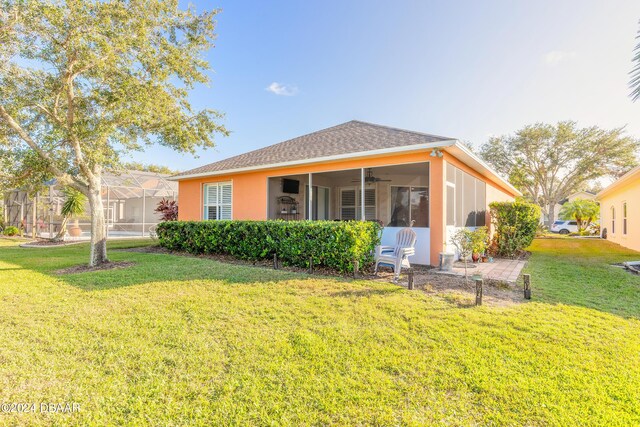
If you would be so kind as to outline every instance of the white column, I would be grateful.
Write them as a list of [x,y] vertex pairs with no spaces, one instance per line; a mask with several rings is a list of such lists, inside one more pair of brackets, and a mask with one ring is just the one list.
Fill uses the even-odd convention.
[[312,173],[309,173],[308,182],[309,180],[309,190],[308,205],[307,210],[308,208],[308,216],[309,220],[313,220],[312,214],[313,212],[313,208],[312,210],[313,204],[313,188]]
[[146,204],[146,189],[143,189],[142,209],[142,236],[144,237],[145,228],[145,224]]
[[365,169],[361,167],[361,221],[365,221]]

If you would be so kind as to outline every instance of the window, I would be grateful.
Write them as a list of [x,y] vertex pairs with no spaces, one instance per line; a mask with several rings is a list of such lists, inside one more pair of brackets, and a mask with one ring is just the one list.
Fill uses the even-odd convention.
[[[362,197],[360,188],[345,188],[340,191],[341,220],[359,220],[361,217],[361,201]],[[365,188],[365,201],[364,205],[365,211],[365,220],[375,220],[377,216],[376,211],[376,188]]]
[[626,235],[627,233],[627,204],[625,201],[623,204],[623,235]]
[[569,225],[577,226],[577,221],[569,221],[568,224]]
[[614,234],[615,234],[615,208],[613,207],[611,207],[611,233]]
[[422,227],[428,227],[429,213],[429,191],[428,187],[416,186],[391,186],[391,219],[388,226],[395,227],[403,227],[407,226]]
[[203,216],[205,220],[228,220],[232,219],[232,184],[229,182],[224,183],[206,184],[204,187],[204,214]]
[[447,225],[461,227],[473,227],[486,225],[486,183],[459,169],[447,162],[446,171],[446,210],[447,208],[446,217]]

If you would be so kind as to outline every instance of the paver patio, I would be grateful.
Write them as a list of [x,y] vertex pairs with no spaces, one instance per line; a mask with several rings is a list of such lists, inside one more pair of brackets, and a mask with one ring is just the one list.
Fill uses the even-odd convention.
[[[469,264],[469,274],[471,275],[480,274],[485,279],[515,283],[520,275],[522,270],[526,264],[526,261],[521,260],[499,259],[494,259],[494,261],[492,262]],[[443,272],[435,271],[436,273],[443,274],[451,274],[464,276],[465,268],[458,262],[453,269],[453,273],[449,272]]]

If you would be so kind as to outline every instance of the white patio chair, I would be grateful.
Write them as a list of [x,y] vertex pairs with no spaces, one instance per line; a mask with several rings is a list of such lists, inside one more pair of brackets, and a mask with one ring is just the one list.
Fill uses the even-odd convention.
[[375,252],[375,269],[374,274],[377,275],[378,267],[381,264],[392,266],[394,271],[394,280],[398,279],[402,267],[410,268],[409,257],[415,254],[415,247],[417,236],[415,232],[409,228],[405,228],[396,233],[396,242],[395,246],[377,246]]

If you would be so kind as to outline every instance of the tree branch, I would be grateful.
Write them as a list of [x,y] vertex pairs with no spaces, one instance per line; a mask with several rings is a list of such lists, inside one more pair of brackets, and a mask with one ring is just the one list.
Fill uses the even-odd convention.
[[44,160],[45,160],[49,171],[65,184],[72,185],[82,191],[86,191],[86,185],[69,174],[62,171],[56,167],[50,154],[48,153],[35,143],[35,142],[11,116],[1,104],[0,106],[0,116],[19,137]]

